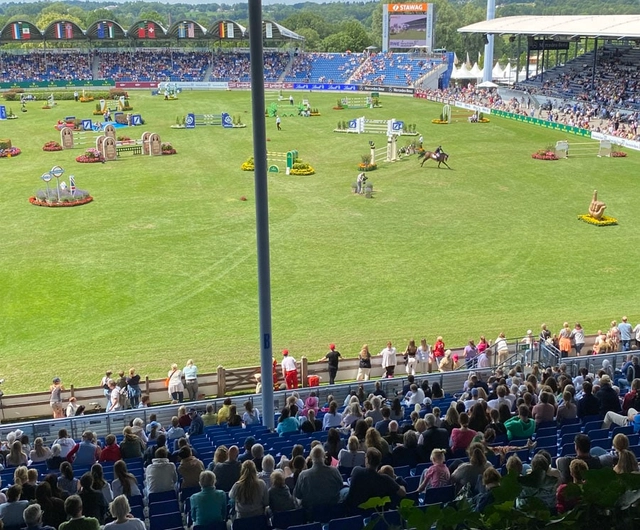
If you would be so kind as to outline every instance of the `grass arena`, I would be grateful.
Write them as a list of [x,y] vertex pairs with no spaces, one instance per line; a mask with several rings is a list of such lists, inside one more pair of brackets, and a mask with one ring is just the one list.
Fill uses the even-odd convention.
[[[431,122],[441,114],[442,105],[405,97],[381,96],[381,108],[335,110],[337,94],[292,93],[297,106],[304,97],[320,116],[288,116],[289,93],[284,94],[280,132],[275,117],[267,118],[268,150],[275,153],[295,152],[316,171],[310,176],[285,175],[283,160],[278,173],[269,173],[271,260],[274,353],[286,347],[296,357],[320,358],[332,341],[347,358],[355,356],[364,342],[377,354],[390,339],[400,349],[412,338],[444,336],[447,345],[461,345],[482,334],[493,340],[500,331],[515,337],[545,321],[554,332],[566,320],[579,320],[590,334],[625,314],[636,324],[640,315],[634,292],[639,252],[640,155],[630,150],[626,158],[597,158],[597,141],[592,155],[552,161],[532,159],[531,154],[566,139],[568,134],[491,116],[491,123],[473,124],[463,120],[442,126]],[[116,133],[136,139],[149,130],[176,148],[177,155],[152,157],[123,151],[115,161],[95,165],[75,162],[94,139],[66,151],[44,152],[42,146],[61,137],[54,125],[65,117],[92,118],[93,104],[59,100],[52,109],[42,109],[42,102],[29,102],[23,114],[18,103],[6,102],[19,119],[0,122],[1,135],[22,151],[19,156],[0,159],[2,230],[0,261],[0,342],[5,359],[5,392],[45,391],[54,375],[75,386],[97,385],[104,370],[136,368],[140,374],[164,378],[171,363],[193,358],[203,374],[219,366],[259,365],[255,225],[253,174],[240,168],[253,154],[250,92],[183,92],[176,101],[136,91],[129,93],[132,110],[146,121],[143,126],[118,129]],[[381,156],[376,170],[367,174],[374,193],[370,199],[351,191],[370,140],[383,147],[386,135],[335,133],[347,121],[361,117],[415,124],[427,150],[443,145],[452,171],[428,161],[422,168],[416,154],[388,163]],[[62,181],[74,174],[76,187],[89,191],[94,201],[75,208],[38,208],[27,199],[44,186],[40,176],[58,164],[65,170]],[[620,224],[601,228],[578,221],[578,216],[587,212],[594,188]],[[207,115],[227,114],[247,128],[203,125],[190,129],[171,128],[189,113]],[[417,140],[418,135],[398,138],[398,148]]]

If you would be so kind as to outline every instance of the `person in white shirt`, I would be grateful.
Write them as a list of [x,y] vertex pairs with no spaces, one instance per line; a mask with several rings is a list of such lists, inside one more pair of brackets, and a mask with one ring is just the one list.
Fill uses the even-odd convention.
[[472,398],[465,401],[464,400],[465,410],[469,411],[473,406],[474,405],[479,402],[479,401],[478,397],[479,393],[477,388],[472,388],[470,393]]
[[508,345],[504,333],[500,333],[498,337],[495,342],[495,349],[498,355],[498,365],[504,365],[508,356],[509,352]]
[[486,351],[483,351],[477,358],[477,367],[478,369],[489,368],[491,367],[491,362],[488,356],[487,355]]
[[417,404],[422,404],[425,398],[425,395],[423,390],[415,384],[410,385],[410,390],[405,397],[405,403],[408,405],[413,406]]
[[396,364],[396,357],[397,353],[396,349],[392,346],[392,342],[389,341],[386,348],[381,351],[380,354],[382,357],[382,367],[385,371],[384,377],[389,378],[393,378]]

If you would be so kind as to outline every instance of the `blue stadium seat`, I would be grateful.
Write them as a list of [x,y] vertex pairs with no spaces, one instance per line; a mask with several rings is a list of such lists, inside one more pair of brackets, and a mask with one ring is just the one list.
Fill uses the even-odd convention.
[[598,440],[604,438],[609,438],[610,433],[609,429],[595,429],[588,432],[588,435],[591,440]]
[[281,512],[274,513],[272,517],[272,528],[279,530],[285,530],[292,526],[301,525],[305,523],[305,510],[302,508]]
[[573,434],[574,436],[582,431],[582,426],[583,425],[575,423],[577,424],[571,424],[562,426],[560,429],[560,435],[561,437],[567,434]]
[[355,516],[347,517],[335,519],[331,519],[326,526],[327,530],[350,530],[361,529],[363,525],[363,518],[360,514]]
[[585,423],[584,422],[583,432],[588,435],[591,431],[598,430],[602,429],[602,420],[594,420],[596,421],[592,421]]
[[165,530],[182,529],[184,525],[183,523],[182,514],[179,512],[174,512],[166,514],[150,516],[149,519],[150,523],[149,530]]
[[430,488],[425,491],[424,504],[443,504],[452,501],[455,497],[455,485],[450,485],[437,488]]
[[344,517],[346,510],[344,503],[337,504],[324,504],[313,506],[312,511],[312,520],[327,524],[331,519],[338,519]]
[[418,476],[408,476],[404,477],[404,479],[406,483],[406,491],[412,491],[417,490],[420,483],[421,476],[420,478],[419,474]]
[[611,433],[611,436],[614,437],[618,434],[624,434],[628,436],[633,434],[633,427],[632,425],[628,425],[626,426],[616,426]]
[[[287,530],[322,530],[322,524],[318,522],[312,522],[314,523],[309,523],[301,525],[292,526]],[[192,530],[201,530],[197,527],[193,527],[195,528]]]
[[232,526],[232,530],[271,530],[269,525],[269,521],[266,515],[261,515],[257,516],[244,518],[237,518],[233,521]]
[[429,463],[421,463],[416,466],[412,473],[415,476],[421,476],[422,472],[430,467],[431,467],[432,463],[428,462]]
[[382,513],[374,513],[367,523],[367,530],[388,530],[392,528],[403,528],[402,518],[397,510],[389,510]]
[[411,470],[410,466],[406,465],[408,466],[402,466],[394,467],[394,473],[398,476],[403,478],[411,476]]

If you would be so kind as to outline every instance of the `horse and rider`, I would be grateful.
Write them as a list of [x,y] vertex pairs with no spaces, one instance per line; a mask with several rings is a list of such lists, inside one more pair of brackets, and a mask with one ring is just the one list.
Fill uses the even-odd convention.
[[421,166],[422,167],[426,161],[432,159],[438,162],[438,168],[442,163],[449,169],[451,169],[447,162],[449,155],[443,151],[442,147],[438,146],[435,151],[426,151],[418,157],[422,159]]

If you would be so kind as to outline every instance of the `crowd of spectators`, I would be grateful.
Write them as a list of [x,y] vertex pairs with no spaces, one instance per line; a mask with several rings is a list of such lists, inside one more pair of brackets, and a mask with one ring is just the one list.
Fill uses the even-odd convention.
[[435,66],[435,62],[407,54],[386,53],[374,54],[372,53],[362,67],[359,68],[352,77],[352,81],[359,83],[368,83],[412,86],[417,79]]
[[26,54],[0,53],[0,67],[1,73],[0,82],[49,81],[91,80],[93,78],[91,67],[94,56],[93,52],[87,53],[68,51],[57,53],[38,51]]
[[204,74],[209,66],[211,58],[210,54],[199,52],[173,51],[167,50],[138,50],[134,52],[102,52],[98,53],[99,63],[99,78],[104,79],[113,79],[119,81],[167,81],[172,80],[199,81],[203,79]]

